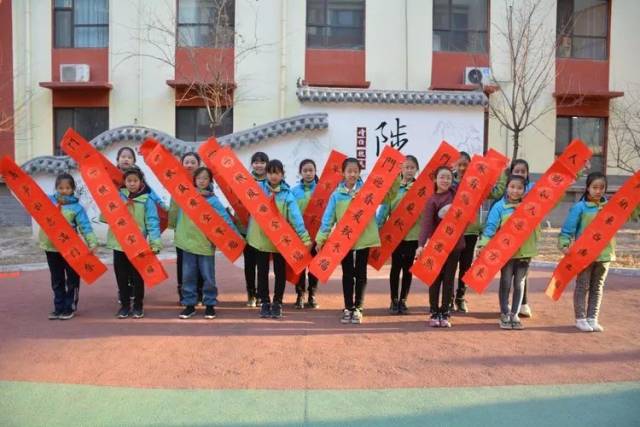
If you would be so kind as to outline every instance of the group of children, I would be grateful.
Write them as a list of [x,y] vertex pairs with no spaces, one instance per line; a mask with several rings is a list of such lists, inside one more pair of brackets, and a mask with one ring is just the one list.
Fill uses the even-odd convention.
[[[161,250],[161,213],[167,213],[169,228],[174,229],[177,258],[177,278],[181,320],[195,316],[198,303],[205,305],[204,318],[215,319],[218,291],[215,278],[215,247],[173,200],[168,208],[146,182],[143,173],[136,165],[136,157],[133,148],[123,147],[117,153],[117,164],[124,174],[120,195],[155,253]],[[515,210],[532,186],[527,161],[516,159],[494,187],[487,202],[491,204],[486,221],[479,215],[456,244],[429,290],[429,326],[450,328],[452,311],[467,312],[466,286],[462,278],[471,265],[477,248],[485,246]],[[269,158],[266,153],[258,152],[251,157],[251,173],[263,192],[272,199],[280,213],[314,255],[321,249],[363,185],[360,163],[354,158],[347,158],[342,164],[343,179],[328,200],[315,241],[306,230],[302,215],[318,181],[315,161],[304,159],[297,169],[301,180],[292,188],[285,181],[285,170],[281,161]],[[182,166],[193,177],[193,185],[229,226],[245,237],[244,266],[248,307],[258,307],[261,318],[282,318],[286,279],[286,261],[255,220],[251,216],[245,229],[213,193],[213,173],[202,165],[198,153],[188,152],[181,157]],[[391,255],[389,313],[399,315],[410,313],[407,303],[412,281],[410,269],[453,202],[458,185],[470,162],[470,156],[462,151],[455,168],[439,167],[434,174],[434,191],[421,215]],[[393,188],[341,263],[344,306],[340,322],[357,324],[363,322],[369,250],[381,244],[378,232],[414,183],[420,167],[417,158],[408,154],[402,166],[398,185]],[[520,317],[531,317],[531,309],[527,302],[527,277],[531,259],[536,256],[539,233],[537,228],[501,270],[499,290],[500,328],[520,330],[523,326]],[[615,243],[613,239],[596,261],[578,275],[574,295],[576,326],[581,331],[603,331],[598,319],[603,289],[610,262],[615,259]],[[71,319],[78,305],[79,277],[41,231],[41,246],[46,252],[54,295],[54,310],[49,319]],[[112,250],[120,306],[117,318],[143,318],[144,282],[121,248],[110,230],[106,245]],[[600,173],[590,173],[584,195],[570,210],[557,241],[564,254],[606,202],[606,177]],[[75,196],[75,183],[72,176],[66,173],[58,176],[55,182],[55,194],[50,197],[70,223],[83,235],[91,251],[98,246],[87,215]],[[317,278],[303,270],[296,286],[295,309],[317,308]],[[275,279],[272,297],[269,288],[269,264],[271,260]],[[458,286],[454,293],[456,272],[458,276]]]

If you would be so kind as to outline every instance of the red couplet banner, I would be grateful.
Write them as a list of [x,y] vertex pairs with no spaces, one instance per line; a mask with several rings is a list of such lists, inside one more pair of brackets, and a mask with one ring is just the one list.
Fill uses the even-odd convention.
[[507,159],[501,154],[494,151],[487,154],[493,161],[478,155],[473,156],[472,160],[459,185],[456,195],[450,208],[436,229],[419,258],[414,264],[411,271],[428,286],[434,283],[447,259],[466,229],[469,223],[474,220],[487,188],[492,188]]
[[74,159],[78,165],[78,169],[80,169],[80,165],[89,159],[98,159],[102,164],[105,170],[115,185],[119,187],[123,184],[122,172],[106,158],[92,145],[84,138],[73,129],[69,128],[63,136],[62,143],[65,147],[65,153]]
[[459,157],[459,151],[443,140],[438,149],[416,179],[412,186],[391,214],[379,231],[382,247],[370,249],[369,264],[377,270],[381,268],[420,217],[429,198],[433,194],[434,188],[433,174],[441,166],[451,166]]
[[192,179],[179,162],[171,153],[156,140],[149,138],[143,144],[141,148],[146,163],[152,170],[162,184],[169,192],[182,211],[187,215],[207,238],[233,262],[241,255],[245,245],[244,241],[208,203],[198,192],[193,185]]
[[327,204],[329,198],[343,178],[341,167],[343,162],[348,156],[333,149],[328,158],[322,173],[306,208],[303,215],[305,226],[312,240],[314,240],[320,225],[321,219]]
[[501,268],[505,265],[527,239],[536,227],[558,202],[566,190],[575,180],[576,175],[592,154],[585,144],[579,140],[574,140],[538,181],[509,218],[479,255],[463,278],[464,282],[481,294]]
[[555,270],[545,293],[554,300],[558,300],[572,279],[596,260],[616,233],[628,219],[640,201],[640,171],[634,174],[612,197],[586,228],[579,238],[571,246],[568,253],[562,258]]
[[206,165],[212,169],[218,178],[218,182],[224,182],[237,196],[241,202],[287,262],[295,274],[303,270],[311,260],[311,255],[308,247],[306,247],[295,231],[287,221],[280,213],[272,200],[261,189],[247,170],[229,147],[216,147],[210,140],[199,147],[199,152]]
[[0,170],[5,181],[8,186],[29,213],[36,221],[58,251],[74,270],[87,284],[91,284],[107,270],[106,266],[94,255],[62,214],[59,208],[55,206],[34,180],[7,156],[0,161]]
[[314,258],[308,270],[321,281],[325,283],[344,257],[357,241],[359,237],[375,214],[377,208],[392,185],[400,170],[404,157],[399,151],[387,146],[380,155],[371,173],[364,184],[350,204],[344,215],[337,224],[319,253]]
[[[121,246],[127,257],[142,277],[146,285],[153,286],[165,280],[168,276],[162,265],[152,251],[149,244],[140,230],[135,220],[130,213],[126,204],[120,197],[119,190],[113,183],[103,166],[101,160],[94,158],[86,160],[79,166],[83,179],[109,226],[114,236]],[[65,141],[61,147],[66,151]]]

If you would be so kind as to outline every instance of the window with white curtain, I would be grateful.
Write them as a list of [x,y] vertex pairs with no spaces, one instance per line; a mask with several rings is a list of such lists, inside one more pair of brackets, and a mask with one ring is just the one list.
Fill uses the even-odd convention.
[[434,0],[433,5],[433,51],[468,52],[488,52],[488,0]]
[[178,0],[177,40],[178,46],[185,47],[233,47],[234,43],[235,0]]
[[564,57],[603,60],[608,58],[608,37],[609,15],[609,5],[607,0],[558,0],[557,9],[557,30],[559,41],[557,52],[557,57]]
[[364,32],[365,12],[365,0],[307,0],[307,48],[342,49],[363,50],[365,42]]
[[109,17],[108,0],[54,0],[54,46],[57,48],[99,48],[108,47],[108,25]]

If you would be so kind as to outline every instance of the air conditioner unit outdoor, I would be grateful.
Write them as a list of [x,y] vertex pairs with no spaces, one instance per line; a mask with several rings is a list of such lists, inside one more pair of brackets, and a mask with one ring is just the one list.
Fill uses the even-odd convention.
[[491,80],[491,72],[489,67],[465,67],[464,81],[466,85],[485,85],[490,84]]
[[90,68],[88,64],[60,64],[60,82],[88,82],[90,78]]

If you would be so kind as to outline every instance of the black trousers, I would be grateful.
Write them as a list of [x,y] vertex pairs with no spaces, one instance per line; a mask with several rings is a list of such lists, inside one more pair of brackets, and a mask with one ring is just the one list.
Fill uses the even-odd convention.
[[[177,258],[176,261],[177,267],[176,271],[177,281],[177,289],[181,301],[182,299],[182,295],[183,273],[182,264],[183,254],[183,250],[177,247],[176,248],[176,254]],[[197,283],[198,300],[201,301],[203,296],[203,292],[204,280],[201,274],[198,272]]]
[[463,299],[466,293],[467,287],[462,278],[472,265],[476,244],[478,239],[478,235],[464,235],[465,243],[465,247],[460,254],[458,265],[458,285],[455,297],[458,299]]
[[[306,291],[308,289],[309,297],[314,296],[316,292],[318,285],[318,279],[306,269],[300,273],[300,277],[296,285],[296,291],[298,295],[302,296]],[[314,246],[311,250],[311,255],[314,257],[317,253]],[[307,288],[306,283],[308,279],[308,288]]]
[[[430,313],[438,313],[447,316],[449,315],[450,307],[450,302],[453,296],[454,280],[458,261],[460,254],[459,250],[451,253],[447,259],[440,273],[433,284],[429,288],[429,295]],[[442,288],[442,299],[440,299],[441,290]]]
[[80,277],[71,267],[59,252],[45,251],[51,277],[51,284],[54,295],[54,310],[59,313],[76,311],[79,298],[79,293]]
[[527,300],[528,300],[527,296],[528,284],[528,277],[525,277],[522,302],[521,305],[528,304]]
[[247,293],[249,297],[256,297],[258,293],[256,286],[257,253],[257,249],[256,249],[248,244],[246,244],[243,252],[244,260],[244,272],[246,284]]
[[389,279],[390,283],[390,295],[392,300],[398,300],[398,295],[400,280],[400,274],[402,271],[402,286],[400,292],[400,300],[406,300],[409,293],[412,281],[412,276],[410,269],[414,262],[416,251],[418,247],[418,241],[406,241],[402,240],[392,254],[392,260]]
[[263,303],[270,303],[269,282],[269,260],[273,258],[273,265],[275,280],[273,302],[282,304],[286,282],[286,263],[282,255],[278,253],[263,252],[253,248],[255,252],[255,257],[257,269],[258,291],[258,296]]
[[363,249],[349,251],[341,262],[343,274],[342,279],[344,302],[345,309],[353,310],[354,308],[362,309],[364,305],[364,300],[367,282],[367,266],[369,251],[368,247]]
[[131,296],[134,297],[133,309],[142,309],[144,296],[144,283],[142,277],[131,263],[124,252],[116,250],[113,251],[114,261],[114,269],[120,296],[121,304],[125,306],[129,305]]

